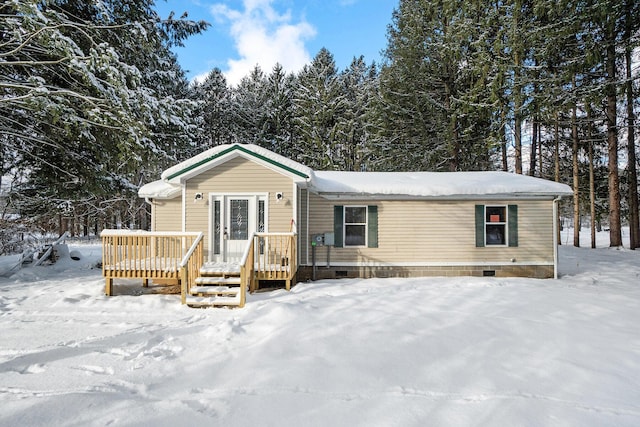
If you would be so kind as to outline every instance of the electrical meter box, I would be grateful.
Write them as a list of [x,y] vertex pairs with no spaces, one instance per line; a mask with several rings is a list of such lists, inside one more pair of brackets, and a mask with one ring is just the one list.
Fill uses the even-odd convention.
[[334,240],[334,233],[323,233],[319,234],[314,234],[310,237],[312,238],[311,243],[312,246],[332,246],[335,244]]
[[323,234],[324,238],[324,245],[328,246],[332,246],[335,244],[334,233],[325,233]]

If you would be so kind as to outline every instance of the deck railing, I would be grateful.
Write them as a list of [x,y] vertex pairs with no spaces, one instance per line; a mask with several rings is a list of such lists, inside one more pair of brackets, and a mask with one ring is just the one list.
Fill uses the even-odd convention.
[[199,271],[203,264],[203,233],[199,233],[198,237],[193,242],[190,249],[187,252],[180,263],[181,285],[181,303],[186,305],[186,296],[189,294],[191,286],[194,285],[196,280],[199,276]]
[[[106,279],[105,293],[111,296],[113,278],[142,278],[145,282],[149,279],[174,279],[181,281],[181,300],[184,305],[190,289],[199,275],[199,270],[203,263],[203,233],[148,232],[140,231],[105,230],[101,233],[103,252],[103,275]],[[254,233],[244,253],[241,263],[241,307],[245,305],[247,288],[251,292],[256,291],[259,280],[276,280],[285,282],[286,289],[290,290],[297,268],[296,233]]]
[[102,241],[102,265],[103,275],[106,279],[105,294],[112,295],[112,283],[114,278],[142,278],[145,282],[149,279],[178,279],[187,281],[187,287],[194,280],[202,263],[203,256],[202,243],[203,233],[193,233],[155,232],[122,230],[105,230],[101,233]]
[[240,263],[240,302],[239,307],[243,307],[246,301],[246,296],[247,286],[252,292],[255,285],[254,280],[255,275],[254,268],[254,260],[255,256],[254,251],[254,239],[252,236],[246,248]]
[[253,281],[254,287],[254,291],[258,280],[278,280],[285,281],[286,290],[290,290],[291,284],[297,271],[296,233],[255,233],[253,242],[255,255],[255,280]]
[[254,233],[247,246],[240,263],[241,279],[241,302],[240,307],[244,306],[247,287],[251,293],[257,290],[259,280],[274,280],[285,281],[285,288],[289,291],[297,271],[296,238],[296,233]]

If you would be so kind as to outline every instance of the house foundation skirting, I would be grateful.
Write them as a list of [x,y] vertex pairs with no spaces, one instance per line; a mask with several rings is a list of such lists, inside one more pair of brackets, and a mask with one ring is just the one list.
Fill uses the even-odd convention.
[[[374,278],[443,276],[448,277],[462,276],[483,277],[526,277],[544,279],[554,277],[554,265],[498,265],[464,266],[458,265],[454,266],[332,266],[328,268],[324,266],[316,267],[315,280],[343,278]],[[312,266],[300,266],[297,275],[297,281],[313,280],[314,275]]]

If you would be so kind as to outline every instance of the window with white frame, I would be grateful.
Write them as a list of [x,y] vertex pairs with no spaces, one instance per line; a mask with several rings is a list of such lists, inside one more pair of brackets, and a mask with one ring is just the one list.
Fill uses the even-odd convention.
[[507,206],[485,206],[485,244],[488,246],[494,245],[499,246],[503,246],[507,244],[507,234],[508,230],[507,225]]
[[367,246],[367,206],[344,206],[344,246]]
[[506,205],[487,205],[477,204],[475,207],[475,233],[476,247],[495,246],[499,246],[518,247],[518,205],[512,204]]
[[335,205],[333,209],[334,211],[334,247],[353,247],[357,248],[361,247],[378,248],[378,205],[359,205],[351,206]]

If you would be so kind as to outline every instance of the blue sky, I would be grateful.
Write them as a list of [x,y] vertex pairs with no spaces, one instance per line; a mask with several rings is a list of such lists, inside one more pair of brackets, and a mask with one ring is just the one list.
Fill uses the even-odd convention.
[[288,71],[296,72],[312,59],[322,47],[326,47],[334,56],[338,68],[342,70],[348,67],[354,57],[364,55],[366,63],[381,61],[381,52],[386,46],[386,30],[391,21],[392,11],[398,4],[398,0],[310,0],[306,1],[284,0],[157,0],[157,9],[161,17],[167,17],[171,10],[179,16],[186,11],[191,19],[208,21],[212,26],[203,34],[191,37],[185,43],[185,48],[175,48],[180,63],[191,80],[205,75],[212,69],[218,67],[224,72],[230,84],[235,84],[257,64],[268,73],[277,61]]

